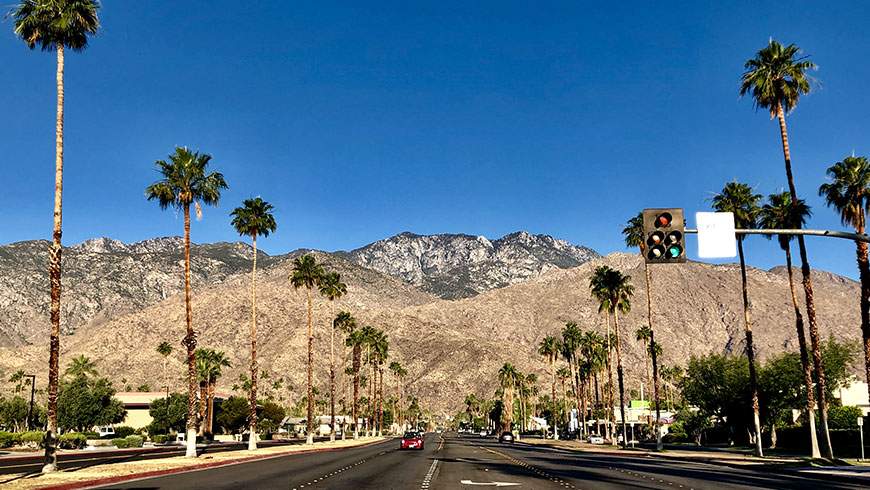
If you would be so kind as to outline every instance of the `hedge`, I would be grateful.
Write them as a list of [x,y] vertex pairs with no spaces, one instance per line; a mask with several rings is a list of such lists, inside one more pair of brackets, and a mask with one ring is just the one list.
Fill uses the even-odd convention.
[[21,434],[17,433],[8,432],[0,431],[0,448],[8,448],[17,445],[21,443]]
[[36,446],[40,448],[44,447],[44,441],[45,433],[41,431],[29,431],[21,434],[21,443],[25,445]]
[[144,441],[144,437],[137,435],[130,435],[125,438],[128,447],[134,448],[143,447]]
[[126,439],[124,438],[116,438],[112,439],[112,444],[116,447],[120,449],[129,447]]
[[58,447],[62,449],[81,449],[87,446],[87,435],[80,433],[73,432],[61,435],[58,439]]

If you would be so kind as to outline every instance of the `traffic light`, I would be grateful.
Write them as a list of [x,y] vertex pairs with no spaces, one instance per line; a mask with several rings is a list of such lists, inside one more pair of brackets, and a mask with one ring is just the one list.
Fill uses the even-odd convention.
[[686,259],[684,231],[685,223],[683,209],[679,208],[663,208],[659,209],[646,209],[642,212],[645,246],[645,263],[684,263]]

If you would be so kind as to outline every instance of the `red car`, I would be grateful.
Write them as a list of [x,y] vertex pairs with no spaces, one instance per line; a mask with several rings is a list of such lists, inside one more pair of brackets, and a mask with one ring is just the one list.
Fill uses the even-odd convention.
[[400,449],[415,449],[424,450],[424,441],[422,435],[418,432],[406,432],[403,436],[401,440],[401,444]]

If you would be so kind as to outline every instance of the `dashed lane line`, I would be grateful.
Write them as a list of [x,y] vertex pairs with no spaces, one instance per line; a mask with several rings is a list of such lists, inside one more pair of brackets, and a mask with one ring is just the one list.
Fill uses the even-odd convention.
[[434,459],[430,467],[421,484],[421,490],[428,490],[430,486],[434,476],[434,474],[437,468],[439,461],[438,459]]
[[368,458],[364,458],[346,466],[342,467],[313,480],[295,486],[291,485],[290,490],[297,490],[312,486],[325,480],[330,477],[336,476],[344,472],[352,469],[376,457],[392,452],[394,450],[386,450],[380,452],[374,456]]
[[479,448],[502,457],[513,463],[526,469],[540,477],[545,478],[565,488],[580,490],[575,485],[543,470],[526,462],[513,457],[505,453],[481,446],[476,446]]

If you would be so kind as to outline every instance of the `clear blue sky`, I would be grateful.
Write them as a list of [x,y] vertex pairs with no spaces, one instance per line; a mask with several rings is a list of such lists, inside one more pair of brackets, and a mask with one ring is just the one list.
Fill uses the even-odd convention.
[[[421,233],[458,232],[496,237],[519,229],[549,234],[605,252],[624,250],[620,231],[625,220],[642,207],[682,206],[690,213],[709,209],[709,197],[731,178],[749,182],[765,195],[785,186],[777,124],[736,94],[743,63],[772,37],[799,44],[818,64],[816,92],[804,98],[789,120],[798,191],[814,206],[813,228],[842,228],[836,216],[816,196],[826,167],[849,153],[868,154],[870,39],[865,33],[870,14],[863,2],[667,2],[622,2],[605,6],[575,2],[397,2],[361,7],[355,2],[150,1],[107,1],[101,13],[103,28],[85,53],[67,55],[64,243],[72,244],[97,235],[129,241],[181,233],[182,220],[143,198],[143,188],[157,178],[153,164],[181,144],[210,153],[230,184],[218,208],[206,208],[204,219],[193,226],[193,241],[236,240],[227,214],[245,198],[260,195],[277,207],[278,233],[260,243],[271,254],[298,248],[350,249],[405,230]],[[0,168],[5,186],[0,196],[0,243],[50,237],[54,156],[54,55],[29,50],[13,36],[11,20],[0,23]],[[815,266],[856,277],[853,244],[831,240],[810,239],[811,260]],[[783,260],[775,243],[751,237],[747,251],[751,264],[770,268]]]

